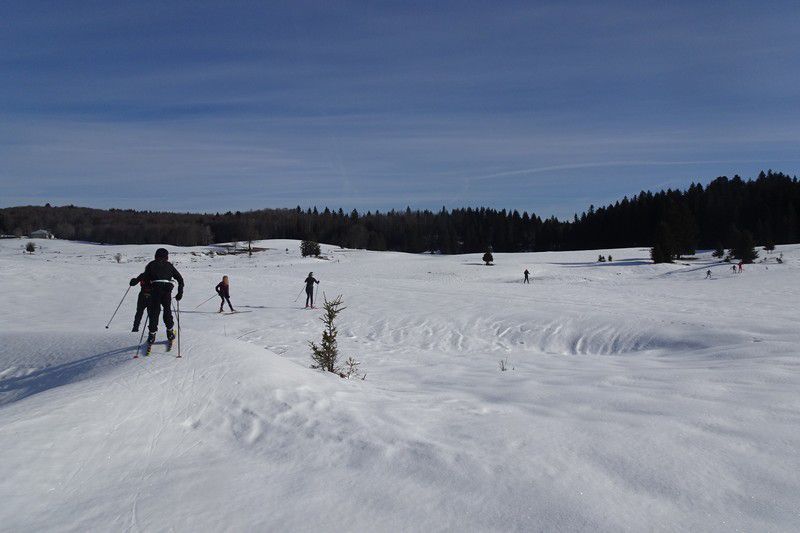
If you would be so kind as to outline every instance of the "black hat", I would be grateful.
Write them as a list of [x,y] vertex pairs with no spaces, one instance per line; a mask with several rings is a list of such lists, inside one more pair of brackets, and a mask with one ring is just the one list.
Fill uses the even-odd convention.
[[167,259],[168,257],[168,250],[164,248],[160,248],[156,250],[155,255],[155,259]]

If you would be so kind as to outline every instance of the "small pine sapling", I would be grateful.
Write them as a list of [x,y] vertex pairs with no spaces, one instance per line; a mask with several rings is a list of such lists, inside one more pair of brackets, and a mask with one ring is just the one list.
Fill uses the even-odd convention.
[[337,337],[338,331],[335,325],[335,320],[344,309],[341,295],[329,301],[323,292],[324,303],[323,307],[324,313],[320,320],[325,325],[322,335],[322,339],[319,345],[312,341],[308,343],[312,353],[312,368],[334,373],[345,378],[361,376],[358,367],[360,363],[351,357],[345,362],[344,368],[339,367],[339,355]]
[[25,250],[29,253],[34,253],[36,249],[36,244],[33,242],[28,242],[25,247]]

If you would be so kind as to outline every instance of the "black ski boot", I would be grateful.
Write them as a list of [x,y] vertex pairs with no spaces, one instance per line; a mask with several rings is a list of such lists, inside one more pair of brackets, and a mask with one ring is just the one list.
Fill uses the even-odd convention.
[[155,343],[156,336],[156,332],[149,332],[148,334],[146,350],[144,355],[149,356],[151,352],[153,344]]
[[168,341],[172,341],[174,340],[176,336],[174,330],[175,329],[168,329],[167,332],[167,339]]
[[133,332],[137,332],[139,331],[139,327],[138,325],[134,325],[131,331]]

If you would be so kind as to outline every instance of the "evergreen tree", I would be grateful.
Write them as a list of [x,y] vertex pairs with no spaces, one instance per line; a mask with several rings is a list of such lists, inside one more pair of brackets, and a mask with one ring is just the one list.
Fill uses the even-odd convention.
[[342,296],[340,295],[330,302],[323,294],[324,300],[323,308],[325,312],[321,319],[325,327],[322,334],[322,339],[320,345],[318,345],[312,341],[307,342],[312,352],[312,368],[319,369],[329,372],[340,374],[341,370],[338,363],[339,357],[337,336],[338,331],[334,323],[339,314],[346,308],[342,306]]
[[486,251],[483,256],[482,259],[488,267],[493,261],[493,256],[491,252],[490,251]]
[[316,242],[308,240],[302,240],[301,243],[301,253],[303,257],[312,256],[317,257],[320,255],[321,251],[319,244]]
[[742,231],[738,233],[730,254],[735,258],[745,263],[752,263],[758,256],[755,246],[753,235],[748,231]]
[[21,236],[40,228],[54,230],[58,237],[113,244],[147,244],[206,245],[212,242],[252,241],[267,235],[271,238],[323,241],[351,247],[413,252],[479,253],[489,241],[501,252],[589,249],[654,246],[661,222],[667,223],[674,240],[674,254],[692,255],[696,247],[710,248],[720,243],[729,248],[733,246],[731,227],[749,231],[756,242],[778,244],[800,242],[800,183],[796,178],[770,171],[761,173],[756,180],[719,177],[706,186],[693,184],[686,190],[644,191],[606,206],[591,206],[583,213],[564,221],[553,217],[543,219],[535,213],[481,208],[427,210],[415,211],[365,212],[310,208],[275,209],[207,214],[175,213],[112,209],[104,210],[67,206],[25,206],[0,209],[0,233]]
[[662,222],[659,227],[654,245],[651,250],[651,257],[654,263],[671,263],[677,255],[675,241],[672,233],[666,223]]

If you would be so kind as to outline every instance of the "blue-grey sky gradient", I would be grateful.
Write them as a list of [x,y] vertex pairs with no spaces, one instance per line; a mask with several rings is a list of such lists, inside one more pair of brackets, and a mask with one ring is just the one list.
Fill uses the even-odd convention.
[[769,168],[795,174],[800,166],[800,2],[405,1],[401,2],[272,1],[0,2],[0,205],[57,204],[212,212],[301,205],[369,209],[495,206],[564,217],[645,189],[679,187],[737,173],[747,177]]

